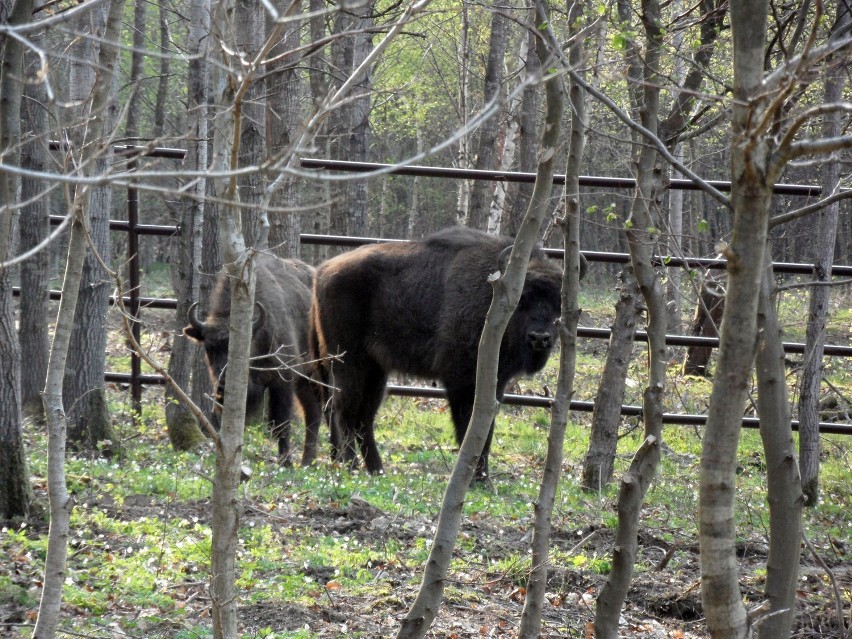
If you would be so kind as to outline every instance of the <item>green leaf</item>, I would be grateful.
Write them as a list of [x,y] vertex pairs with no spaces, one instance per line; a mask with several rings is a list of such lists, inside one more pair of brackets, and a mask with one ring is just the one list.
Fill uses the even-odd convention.
[[698,230],[701,232],[708,232],[709,230],[709,224],[706,219],[701,219],[698,224]]

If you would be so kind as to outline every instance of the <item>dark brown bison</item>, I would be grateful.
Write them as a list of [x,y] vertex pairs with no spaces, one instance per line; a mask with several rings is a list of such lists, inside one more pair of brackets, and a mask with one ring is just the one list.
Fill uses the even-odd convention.
[[[383,397],[389,372],[397,372],[440,381],[446,389],[458,443],[462,442],[472,412],[478,344],[493,291],[486,278],[497,269],[513,240],[460,227],[444,229],[420,241],[363,246],[326,262],[317,269],[311,320],[311,346],[320,364],[321,379],[331,388],[331,427],[345,447],[338,453],[351,462],[354,456],[353,439],[358,443],[368,472],[379,473],[384,469],[374,437],[374,419]],[[561,268],[536,250],[532,257],[520,302],[507,327],[501,346],[497,385],[500,399],[508,383],[518,375],[537,372],[545,365],[556,340],[555,321],[560,315]],[[488,455],[494,427],[493,423],[475,474],[481,480],[488,477]]]
[[[321,416],[319,397],[311,381],[312,367],[308,361],[308,327],[314,269],[303,262],[261,254],[256,260],[256,316],[252,326],[251,368],[249,374],[246,409],[247,417],[261,412],[264,392],[269,391],[268,414],[272,435],[278,439],[278,456],[282,464],[290,466],[289,433],[295,395],[302,407],[306,428],[302,464],[310,464],[316,456],[318,433]],[[218,401],[222,399],[229,341],[230,285],[227,274],[223,272],[219,277],[211,301],[211,310],[203,323],[198,317],[195,303],[189,310],[189,324],[183,330],[185,336],[202,343]]]

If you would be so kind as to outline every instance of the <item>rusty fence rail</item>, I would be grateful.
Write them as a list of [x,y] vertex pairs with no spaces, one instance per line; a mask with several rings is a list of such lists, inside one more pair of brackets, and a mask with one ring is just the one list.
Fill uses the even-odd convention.
[[[129,293],[123,299],[133,318],[138,319],[140,309],[176,309],[177,299],[145,297],[139,294],[138,236],[175,236],[181,234],[178,226],[142,224],[138,223],[138,197],[135,189],[128,188],[128,220],[109,220],[110,230],[128,233],[128,265]],[[302,159],[302,167],[355,172],[387,172],[402,175],[416,175],[457,179],[480,179],[525,182],[534,182],[535,174],[482,171],[433,167],[401,166],[367,163]],[[141,385],[162,385],[166,383],[162,375],[142,374],[140,356],[131,352],[131,373],[106,371],[105,381],[129,385],[135,408],[141,406]],[[315,234],[301,234],[301,244],[351,247],[384,242],[403,242],[407,240],[366,237],[350,237]],[[655,265],[668,267],[725,269],[726,260],[667,256],[654,256]],[[160,149],[127,145],[116,147],[116,153],[129,157],[128,164],[134,164],[137,157],[146,156],[182,159],[181,149]],[[437,398],[446,397],[442,389],[431,387],[388,385],[388,394]],[[695,346],[718,347],[719,339],[681,335],[666,335],[666,344],[672,346]],[[610,188],[631,188],[636,184],[632,179],[583,176],[580,185]],[[552,397],[506,394],[503,404],[549,408],[553,401]],[[625,264],[631,259],[628,253],[581,251],[589,262]],[[799,196],[818,196],[821,188],[807,185],[781,184],[775,187],[775,193]],[[700,426],[707,422],[704,414],[663,414],[663,423]],[[813,270],[813,264],[779,262],[772,265],[777,274],[810,274]],[[577,331],[580,338],[609,339],[611,329],[580,326]],[[852,435],[852,424],[820,422],[819,432]],[[825,344],[824,353],[829,356],[852,357],[852,346]],[[833,265],[831,275],[837,277],[852,277],[852,266]],[[571,411],[593,412],[594,402],[571,401]],[[805,343],[784,342],[784,352],[800,354],[805,352]],[[642,413],[642,406],[622,405],[621,415],[639,417]],[[697,189],[689,180],[674,180],[671,186],[676,189]],[[743,417],[743,428],[757,428],[759,421],[753,417]],[[558,259],[564,256],[563,249],[545,249],[546,254]],[[730,182],[712,181],[713,186],[721,190],[730,190]],[[634,341],[647,342],[647,332],[636,331]],[[139,339],[140,321],[132,321],[135,338]],[[65,218],[51,215],[51,224],[59,224]],[[61,291],[51,290],[50,299],[60,299]],[[554,176],[554,183],[564,183],[564,176]],[[798,421],[793,420],[792,429],[798,430]],[[20,295],[20,289],[13,288],[13,295]]]

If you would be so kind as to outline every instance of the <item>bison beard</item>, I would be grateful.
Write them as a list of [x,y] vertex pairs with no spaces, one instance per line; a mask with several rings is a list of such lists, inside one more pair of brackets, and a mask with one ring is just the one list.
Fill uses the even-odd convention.
[[[337,445],[334,453],[352,464],[355,454],[353,439],[357,442],[369,473],[381,473],[384,469],[374,436],[374,419],[384,394],[388,376],[393,371],[441,381],[446,390],[458,444],[462,442],[472,413],[478,344],[493,291],[486,278],[498,268],[501,255],[513,240],[459,227],[442,230],[418,242],[368,245],[334,258],[319,267],[316,275],[311,320],[311,346],[320,364],[320,375],[331,390],[331,425]],[[556,339],[555,321],[560,313],[561,269],[538,251],[531,257],[522,296],[502,339],[497,377],[497,399],[502,399],[507,384],[518,375],[537,372],[545,365]],[[488,457],[494,426],[493,422],[475,473],[479,481],[488,478]]]
[[[317,393],[311,381],[312,367],[306,358],[313,269],[299,260],[282,260],[270,255],[259,254],[256,263],[256,288],[255,299],[259,312],[252,329],[251,364],[247,389],[246,416],[258,415],[262,410],[264,391],[269,390],[269,420],[272,433],[278,440],[278,460],[284,465],[290,465],[289,435],[295,395],[303,410],[306,428],[302,465],[310,464],[316,458],[319,426],[322,414]],[[189,317],[190,324],[183,329],[185,335],[203,345],[217,401],[221,401],[229,346],[230,286],[227,274],[223,272],[219,277],[211,301],[211,309],[206,320],[201,323],[195,312],[195,304],[190,308]]]

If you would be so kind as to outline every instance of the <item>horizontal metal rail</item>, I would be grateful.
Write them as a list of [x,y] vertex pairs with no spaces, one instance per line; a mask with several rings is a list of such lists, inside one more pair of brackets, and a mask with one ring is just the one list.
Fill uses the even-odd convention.
[[[384,171],[391,174],[400,175],[458,179],[467,179],[527,183],[535,183],[536,174],[525,172],[508,172],[413,165],[401,165],[308,158],[300,158],[300,165],[304,168],[344,172],[365,173]],[[626,189],[635,188],[637,182],[632,178],[591,176],[579,176],[580,186],[591,186],[612,189]],[[804,196],[820,196],[821,186],[794,184],[776,184],[773,190],[777,194]],[[701,190],[700,186],[688,179],[672,179],[669,187],[676,190]],[[730,181],[708,180],[706,182],[720,191],[731,191]],[[565,184],[565,175],[559,174],[553,176],[553,184]]]
[[[443,388],[416,386],[388,385],[387,392],[391,395],[407,397],[422,397],[436,399],[446,399],[446,392]],[[554,400],[550,397],[523,395],[506,393],[501,403],[507,405],[550,409]],[[707,415],[691,414],[663,413],[663,424],[702,426],[706,424]],[[852,435],[852,424],[819,422],[819,433]],[[129,384],[132,376],[126,373],[106,372],[105,380],[112,383]],[[570,404],[570,410],[578,412],[594,412],[594,402],[574,400]],[[621,405],[621,415],[628,417],[642,417],[642,407],[637,405]],[[160,375],[146,374],[140,376],[140,381],[146,384],[166,385],[166,379]],[[759,428],[759,418],[744,417],[742,424],[744,428]],[[791,420],[791,426],[794,431],[798,431],[799,424],[798,420]]]

